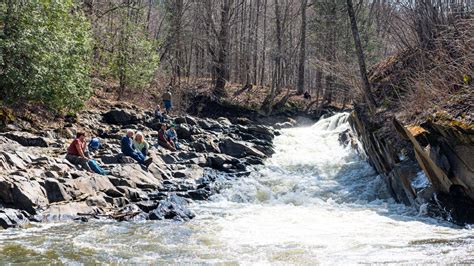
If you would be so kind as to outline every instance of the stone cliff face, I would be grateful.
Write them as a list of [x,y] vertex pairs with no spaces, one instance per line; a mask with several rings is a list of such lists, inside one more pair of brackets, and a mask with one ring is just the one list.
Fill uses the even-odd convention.
[[[474,125],[466,124],[445,117],[440,113],[427,118],[425,122],[418,125],[405,125],[398,121],[393,114],[377,115],[378,119],[369,116],[364,108],[356,108],[349,120],[358,140],[362,143],[363,150],[368,160],[378,173],[383,176],[393,196],[397,201],[420,208],[425,205],[429,214],[449,219],[458,224],[470,223],[474,222]],[[421,172],[426,176],[428,182],[420,185]]]

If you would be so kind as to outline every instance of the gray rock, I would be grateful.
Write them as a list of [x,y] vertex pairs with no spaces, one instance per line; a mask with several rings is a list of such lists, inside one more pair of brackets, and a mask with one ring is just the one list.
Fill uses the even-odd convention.
[[49,143],[45,138],[26,132],[20,132],[16,131],[18,132],[12,132],[4,133],[3,136],[15,141],[24,146],[26,146],[48,147]]
[[127,180],[130,186],[143,189],[147,188],[152,189],[157,189],[161,187],[161,183],[162,179],[161,178],[157,178],[151,173],[147,171],[138,164],[128,164],[124,165],[118,165],[110,171],[112,176],[118,177],[123,180]]
[[251,155],[259,157],[266,157],[265,154],[251,146],[249,143],[238,141],[236,141],[230,138],[225,138],[219,145],[221,151],[225,154],[239,158],[246,157],[244,156]]
[[114,109],[110,111],[109,111],[103,115],[103,118],[106,123],[120,125],[129,125],[137,122],[139,119],[136,114],[129,110],[118,109]]
[[32,214],[36,213],[36,209],[39,207],[45,207],[49,202],[45,190],[38,181],[29,179],[21,176],[10,175],[7,177],[0,177],[0,199],[4,204],[12,206],[19,209],[25,210]]
[[4,208],[6,209],[0,209],[0,226],[5,229],[13,227],[17,227],[28,223],[29,221],[24,213],[23,214],[20,210],[14,209]]
[[186,221],[195,217],[195,215],[192,211],[188,209],[188,204],[185,199],[174,194],[168,198],[160,201],[158,207],[154,210],[149,213],[148,219],[153,220],[157,220],[172,219],[182,221]]
[[46,191],[47,196],[50,203],[64,201],[68,201],[72,199],[72,197],[67,193],[65,187],[64,189],[64,185],[57,180],[53,178],[47,178],[44,183],[44,187]]
[[179,139],[185,139],[189,140],[193,134],[190,127],[188,125],[184,124],[178,124],[175,129]]

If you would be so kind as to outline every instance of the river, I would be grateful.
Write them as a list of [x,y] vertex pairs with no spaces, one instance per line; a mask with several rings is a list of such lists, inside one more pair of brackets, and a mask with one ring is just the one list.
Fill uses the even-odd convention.
[[216,185],[222,187],[221,193],[213,196],[210,201],[193,203],[192,209],[198,216],[189,222],[129,222],[95,221],[86,223],[74,222],[65,222],[34,224],[25,229],[12,229],[0,231],[0,263],[52,263],[56,262],[68,264],[90,263],[217,264],[346,264],[385,263],[474,263],[474,238],[472,229],[457,227],[447,222],[424,216],[413,209],[394,202],[389,196],[381,180],[367,163],[353,150],[339,146],[338,133],[348,128],[347,114],[339,114],[319,121],[313,126],[285,129],[275,140],[276,153],[261,167],[256,169],[250,176],[229,182],[222,181]]

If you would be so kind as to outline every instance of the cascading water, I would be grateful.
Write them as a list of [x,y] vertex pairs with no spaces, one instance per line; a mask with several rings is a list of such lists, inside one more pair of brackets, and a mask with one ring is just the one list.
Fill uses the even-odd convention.
[[473,263],[474,255],[472,229],[456,228],[448,223],[419,215],[412,209],[393,202],[389,197],[382,181],[369,166],[353,150],[338,145],[338,134],[348,128],[347,114],[342,113],[322,120],[310,127],[287,129],[275,139],[276,153],[260,168],[247,177],[221,184],[221,192],[212,197],[211,201],[192,205],[198,217],[187,223],[167,222],[145,222],[129,223],[105,222],[78,223],[74,222],[35,225],[30,228],[0,231],[0,263],[11,262],[61,262],[66,263],[89,262],[144,263],[230,263],[257,264],[316,264],[397,263],[449,263],[456,262]]

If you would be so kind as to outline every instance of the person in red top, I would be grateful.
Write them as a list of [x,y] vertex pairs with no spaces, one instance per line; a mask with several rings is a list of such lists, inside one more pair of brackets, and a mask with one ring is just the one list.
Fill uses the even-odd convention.
[[86,139],[85,141],[86,136],[84,132],[78,132],[75,139],[74,140],[70,145],[67,150],[67,152],[66,159],[70,162],[75,165],[79,165],[83,168],[82,169],[86,170],[90,172],[93,172],[88,163],[90,159],[87,157],[85,153],[86,149]]

